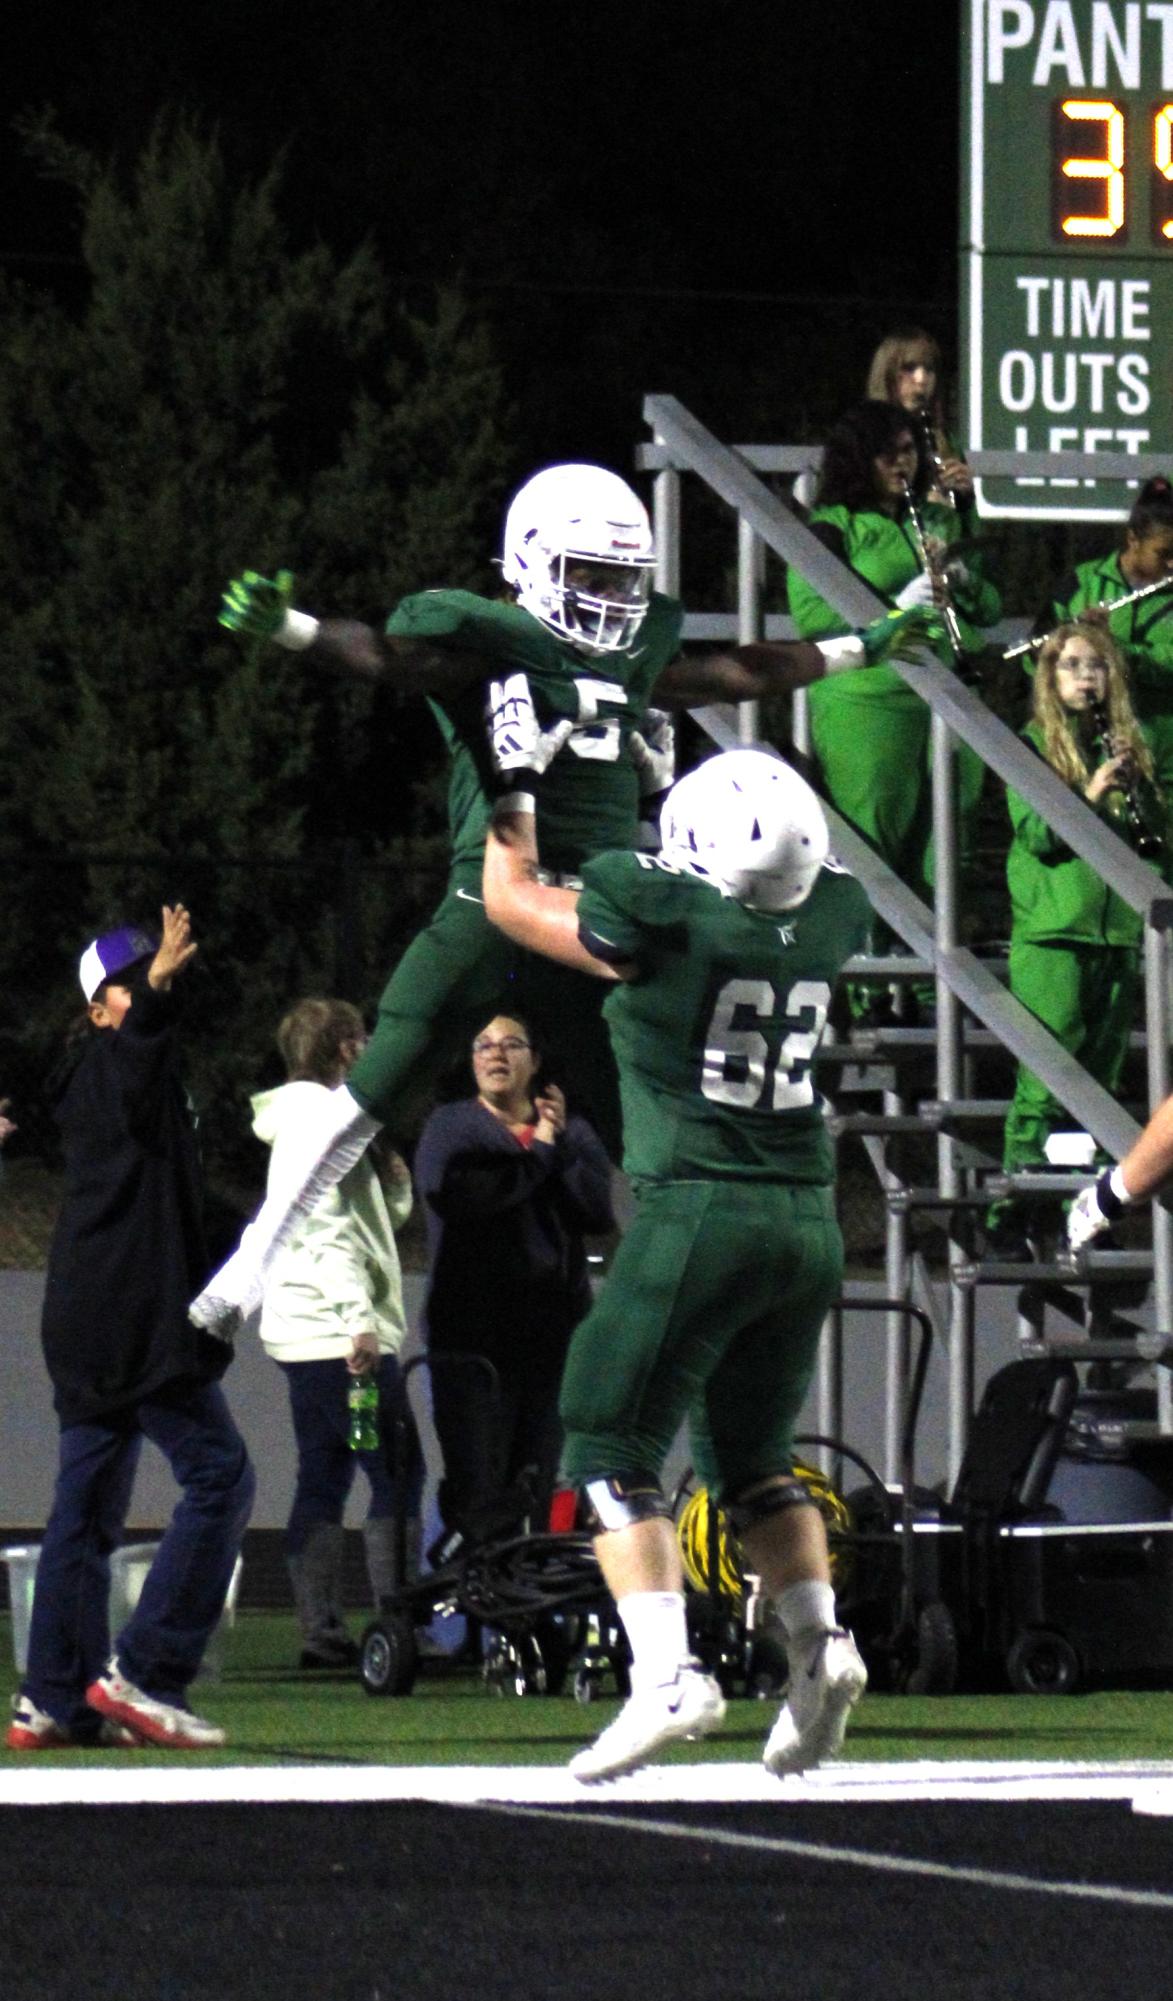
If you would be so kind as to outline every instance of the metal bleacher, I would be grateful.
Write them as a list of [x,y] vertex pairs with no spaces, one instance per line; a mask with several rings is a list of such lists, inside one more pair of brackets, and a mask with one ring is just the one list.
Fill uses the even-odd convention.
[[[1089,1178],[1066,1170],[1005,1178],[1000,1167],[1002,1131],[1015,1060],[1027,1063],[1098,1145],[1116,1159],[1129,1149],[1146,1114],[1170,1093],[1170,932],[1173,897],[1158,877],[953,673],[923,653],[892,664],[931,708],[935,901],[930,910],[837,814],[829,812],[835,851],[865,886],[875,910],[908,951],[850,963],[847,973],[904,988],[917,979],[936,983],[933,1027],[842,1028],[824,1040],[819,1077],[835,1135],[855,1135],[877,1176],[885,1212],[885,1297],[929,1312],[948,1375],[948,1478],[960,1469],[974,1406],[976,1317],[987,1288],[1013,1289],[1019,1350],[1117,1366],[1155,1388],[1155,1419],[1132,1421],[1134,1431],[1173,1436],[1173,1215],[1158,1201],[1151,1204],[1151,1230],[1134,1249],[1087,1251],[1074,1260],[1056,1243],[1043,1263],[1001,1264],[979,1254],[977,1221],[991,1200],[1008,1190],[1061,1201]],[[1132,1042],[1144,1062],[1145,1086],[1133,1113],[1110,1097],[1007,990],[1005,957],[969,949],[961,940],[954,747],[960,739],[1031,804],[1143,919],[1144,1015]],[[834,558],[760,475],[794,477],[818,460],[813,447],[725,446],[671,396],[648,396],[643,410],[653,441],[638,448],[637,465],[653,475],[659,588],[687,600],[681,543],[682,481],[695,478],[728,507],[736,520],[738,595],[736,612],[685,616],[686,642],[791,637],[791,622],[763,609],[764,550],[800,571],[851,626],[862,627],[887,609],[858,576]],[[898,1479],[912,1320],[893,1307],[887,1313],[884,1377],[885,1479]],[[1032,455],[1022,473],[1086,474],[1136,480],[1159,468],[1147,459]],[[819,1372],[820,1432],[838,1437],[842,1329],[833,1319]],[[695,718],[720,746],[756,741],[759,725],[755,704],[699,709]],[[910,1227],[917,1218],[935,1218],[944,1238],[939,1274],[934,1279]],[[793,736],[799,750],[809,749],[804,697],[794,697]],[[1004,454],[974,454],[975,472],[1013,471]],[[909,1150],[924,1155],[927,1136],[936,1172],[909,1169]]]

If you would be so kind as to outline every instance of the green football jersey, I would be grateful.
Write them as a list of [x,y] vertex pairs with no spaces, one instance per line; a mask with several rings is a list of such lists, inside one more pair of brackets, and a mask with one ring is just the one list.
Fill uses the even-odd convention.
[[864,945],[871,910],[860,884],[833,862],[823,868],[807,901],[793,913],[757,913],[659,856],[628,852],[602,855],[586,864],[578,910],[583,940],[602,957],[635,962],[639,976],[611,989],[604,1010],[620,1077],[626,1168],[633,1177],[655,1180],[734,1178],[828,1184],[833,1174],[832,1148],[810,1070],[842,964]]
[[448,804],[453,883],[479,890],[485,836],[495,790],[485,715],[487,682],[520,672],[526,675],[543,728],[565,717],[582,718],[543,778],[538,803],[538,842],[544,865],[561,872],[577,872],[586,857],[613,847],[631,847],[638,816],[638,780],[628,749],[631,731],[641,727],[655,680],[679,652],[683,613],[677,601],[654,593],[633,646],[622,652],[588,657],[556,637],[516,603],[491,601],[467,592],[435,590],[404,598],[387,621],[387,634],[419,637],[483,656],[485,676],[455,694],[428,697],[452,757]]

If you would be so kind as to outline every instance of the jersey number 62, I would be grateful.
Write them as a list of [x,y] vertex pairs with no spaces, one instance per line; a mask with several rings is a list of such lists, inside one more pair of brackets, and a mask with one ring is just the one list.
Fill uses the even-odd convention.
[[[789,989],[779,1010],[775,989],[769,981],[734,978],[720,989],[706,1036],[701,1091],[712,1102],[740,1108],[769,1108],[776,1112],[808,1107],[815,1101],[810,1066],[827,1018],[831,989],[825,981],[799,980]],[[763,1026],[734,1026],[738,1018],[744,1022],[748,1014]]]

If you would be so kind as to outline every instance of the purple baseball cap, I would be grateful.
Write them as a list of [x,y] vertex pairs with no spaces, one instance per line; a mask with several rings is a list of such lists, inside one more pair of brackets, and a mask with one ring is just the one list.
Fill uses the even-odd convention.
[[79,978],[86,1001],[90,1002],[103,984],[146,960],[153,958],[158,948],[158,940],[146,932],[134,927],[123,927],[100,935],[87,948],[79,961]]

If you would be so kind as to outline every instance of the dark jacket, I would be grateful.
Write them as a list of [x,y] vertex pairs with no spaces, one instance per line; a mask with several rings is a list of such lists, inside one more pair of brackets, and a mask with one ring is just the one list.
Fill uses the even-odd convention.
[[439,1108],[426,1122],[413,1163],[417,1192],[425,1210],[429,1247],[429,1280],[424,1312],[426,1337],[432,1346],[487,1354],[495,1363],[560,1366],[571,1331],[591,1303],[582,1233],[604,1233],[614,1226],[610,1197],[610,1165],[602,1144],[587,1121],[573,1116],[555,1144],[534,1141],[527,1150],[494,1115],[474,1099]]
[[176,1067],[174,998],[151,989],[143,974],[135,984],[132,1005],[120,1028],[93,1032],[78,1063],[56,1086],[54,1110],[65,1143],[65,1195],[50,1248],[41,1337],[59,1416],[64,1424],[101,1418],[132,1407],[172,1383],[208,1381],[224,1372],[231,1349],[196,1330],[187,1319],[187,1305],[208,1277],[199,1164],[193,1125]]

